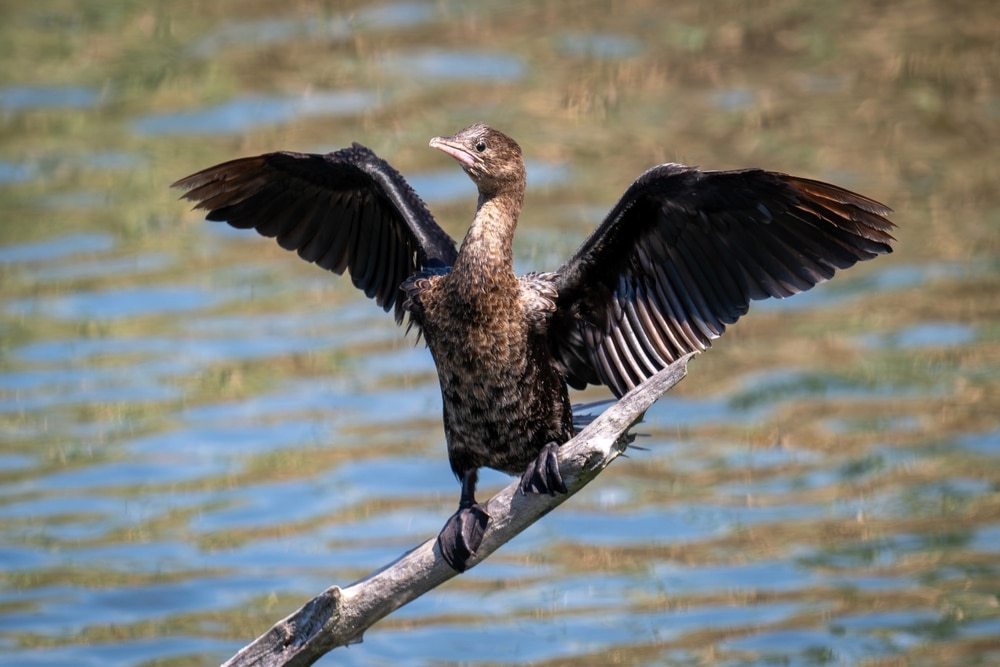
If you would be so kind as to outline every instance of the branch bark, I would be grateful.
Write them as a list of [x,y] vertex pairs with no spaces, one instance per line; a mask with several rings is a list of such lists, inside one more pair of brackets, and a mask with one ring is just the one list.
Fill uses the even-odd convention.
[[[310,665],[335,647],[361,642],[364,631],[393,611],[458,574],[442,559],[435,537],[418,546],[387,566],[344,588],[332,586],[281,621],[226,662],[223,667],[298,667]],[[518,493],[518,480],[504,488],[488,501],[487,509],[491,518],[476,556],[468,562],[472,567],[581,489],[627,448],[629,430],[655,401],[683,378],[692,353],[678,360],[631,391],[597,417],[576,436],[559,448],[560,470],[569,492],[553,496]]]

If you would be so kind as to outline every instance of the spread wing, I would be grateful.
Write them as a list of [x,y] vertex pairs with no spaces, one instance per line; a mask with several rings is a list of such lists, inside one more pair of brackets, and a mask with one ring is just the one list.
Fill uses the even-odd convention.
[[275,238],[283,248],[297,251],[300,257],[341,275],[347,269],[355,285],[387,311],[394,308],[397,322],[403,317],[400,283],[416,272],[431,267],[452,266],[457,253],[454,240],[440,228],[422,201],[396,170],[364,146],[358,145],[325,155],[279,152],[237,159],[201,171],[172,184],[187,191],[182,197],[197,203],[194,208],[208,210],[207,219],[226,222],[238,229],[255,229],[262,235]]
[[681,165],[667,164],[650,169],[632,184],[601,225],[557,272],[558,304],[550,329],[554,355],[571,385],[580,389],[588,383],[607,385],[619,396],[687,352],[702,350],[747,312],[751,300],[794,295],[832,277],[837,270],[891,251],[889,207],[831,184],[762,170],[702,171]]

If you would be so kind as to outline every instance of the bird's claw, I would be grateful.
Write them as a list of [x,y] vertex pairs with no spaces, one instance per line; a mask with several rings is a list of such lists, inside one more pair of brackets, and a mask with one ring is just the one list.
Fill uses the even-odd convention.
[[567,493],[567,489],[564,483],[559,469],[558,456],[558,443],[550,442],[543,447],[538,456],[529,466],[521,478],[520,485],[520,490],[523,495],[530,492],[553,495],[557,492],[562,493]]
[[468,507],[460,508],[455,514],[450,517],[439,534],[437,540],[441,553],[446,562],[455,570],[460,573],[467,569],[467,561],[475,555],[482,541],[486,526],[490,517],[483,506],[477,502]]

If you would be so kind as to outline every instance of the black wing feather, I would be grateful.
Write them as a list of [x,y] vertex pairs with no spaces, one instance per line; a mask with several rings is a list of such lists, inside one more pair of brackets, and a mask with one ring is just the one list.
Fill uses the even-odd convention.
[[296,251],[304,259],[340,274],[348,270],[354,284],[386,310],[394,309],[397,322],[403,318],[400,284],[413,274],[427,268],[453,265],[457,252],[454,240],[440,228],[422,201],[396,170],[359,143],[349,148],[325,155],[279,152],[233,160],[208,168],[178,181],[172,185],[187,190],[183,197],[196,203],[195,208],[206,210],[208,220],[223,221],[238,229],[255,229],[264,236],[276,237],[280,247]]
[[309,210],[296,222],[280,231],[275,238],[280,247],[290,251],[301,250],[306,243],[316,235],[323,222],[326,210],[331,207],[331,197],[318,196],[312,204]]
[[885,218],[892,211],[876,201],[827,183],[754,169],[734,171],[703,172],[683,165],[665,164],[649,170],[633,183],[596,231],[557,272],[558,303],[549,333],[554,355],[571,385],[580,388],[589,383],[606,384],[619,396],[685,353],[702,350],[747,312],[751,300],[789,296],[806,290],[860,261],[891,252],[893,224]]

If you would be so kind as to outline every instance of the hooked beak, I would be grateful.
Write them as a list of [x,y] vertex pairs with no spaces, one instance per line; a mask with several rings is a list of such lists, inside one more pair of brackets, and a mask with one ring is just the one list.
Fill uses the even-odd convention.
[[432,138],[429,142],[430,147],[438,149],[454,158],[465,168],[470,169],[475,167],[478,161],[478,157],[467,150],[463,144],[455,140],[454,137],[442,137],[438,136]]

